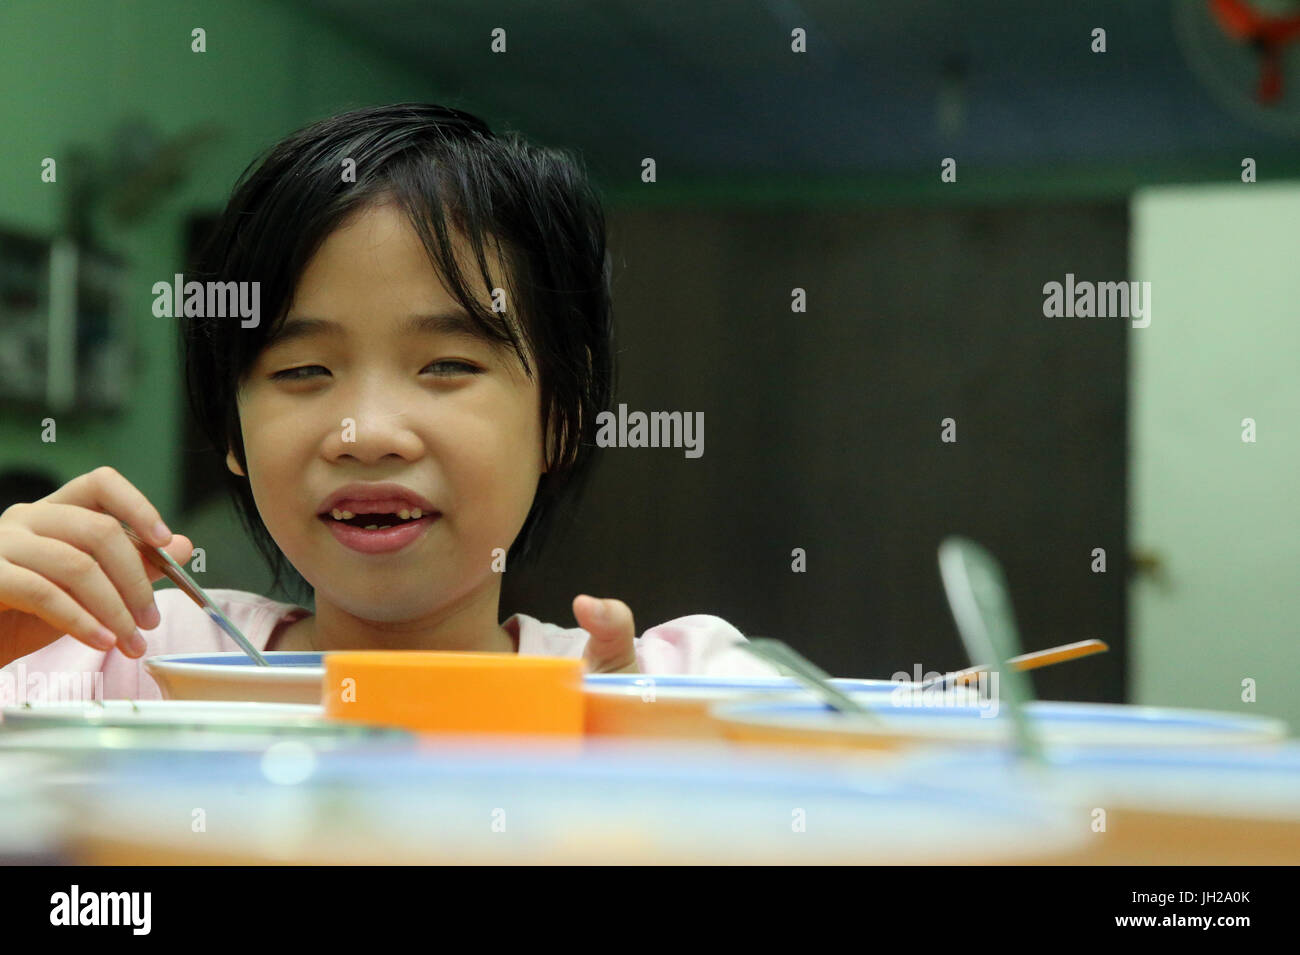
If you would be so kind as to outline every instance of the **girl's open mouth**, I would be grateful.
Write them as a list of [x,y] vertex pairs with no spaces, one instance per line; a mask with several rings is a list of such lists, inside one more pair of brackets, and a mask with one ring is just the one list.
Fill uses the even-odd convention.
[[418,511],[410,512],[405,517],[400,514],[363,514],[353,515],[348,511],[335,511],[318,517],[326,524],[336,540],[350,549],[367,554],[387,553],[402,549],[418,539],[441,515],[437,513],[425,514]]

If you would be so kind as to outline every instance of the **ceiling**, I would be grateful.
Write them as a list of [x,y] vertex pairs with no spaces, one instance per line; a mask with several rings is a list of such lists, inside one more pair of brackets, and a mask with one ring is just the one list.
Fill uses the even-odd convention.
[[[580,148],[598,174],[635,167],[646,154],[682,176],[844,177],[907,171],[947,155],[998,168],[1031,168],[1062,164],[1156,164],[1286,149],[1289,136],[1257,126],[1225,106],[1224,94],[1192,69],[1176,35],[1175,8],[1198,0],[819,0],[659,0],[441,0],[294,0],[295,5],[335,24],[393,58],[427,73],[452,103],[482,114],[496,130],[509,124],[547,142]],[[1255,77],[1253,58],[1225,43],[1219,51],[1233,95],[1246,102]],[[1300,77],[1298,72],[1283,117],[1300,127]],[[507,54],[490,53],[488,36],[496,26],[507,30]],[[806,28],[808,53],[790,52],[790,29]],[[1092,28],[1107,30],[1107,53],[1090,52]]]

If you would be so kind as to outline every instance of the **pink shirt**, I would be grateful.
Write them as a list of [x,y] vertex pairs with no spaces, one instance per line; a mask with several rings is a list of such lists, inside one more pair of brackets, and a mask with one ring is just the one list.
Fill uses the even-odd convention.
[[[650,629],[635,639],[638,668],[645,674],[689,674],[731,676],[776,676],[779,671],[733,645],[746,639],[737,629],[717,616],[695,614],[674,619]],[[19,680],[26,680],[28,698],[36,699],[35,685],[56,686],[55,680],[76,678],[80,687],[87,673],[102,672],[103,698],[161,699],[161,692],[140,659],[130,659],[116,650],[98,651],[66,635],[43,648],[8,664],[0,672],[10,677],[0,682],[16,694]],[[141,631],[148,645],[146,656],[175,653],[236,651],[240,648],[189,598],[176,588],[164,588],[154,594],[163,620],[156,629]],[[215,589],[206,592],[255,647],[263,650],[277,624],[310,615],[305,609],[242,591]],[[582,628],[567,629],[517,613],[501,624],[518,642],[519,654],[580,658],[590,634]],[[34,684],[31,675],[36,673],[46,674]]]

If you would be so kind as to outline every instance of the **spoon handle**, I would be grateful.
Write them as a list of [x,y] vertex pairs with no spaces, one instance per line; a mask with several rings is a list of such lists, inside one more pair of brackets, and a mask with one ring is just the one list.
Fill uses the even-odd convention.
[[[1108,651],[1109,646],[1096,638],[1023,654],[1010,658],[1005,662],[1014,669],[1023,671],[1036,669]],[[942,686],[962,685],[976,680],[981,673],[987,672],[992,668],[986,664],[956,671],[946,677],[931,681],[925,685]]]
[[772,638],[750,637],[747,642],[737,644],[752,654],[782,670],[805,685],[830,706],[839,712],[875,718],[871,710],[857,702],[829,682],[830,676],[783,642]]
[[1032,686],[1022,670],[1004,663],[1020,655],[1020,643],[1011,607],[1010,597],[1001,566],[982,546],[964,538],[953,536],[945,539],[939,547],[939,563],[942,582],[959,634],[973,664],[1000,671],[1002,694],[1010,714],[1016,752],[1026,763],[1042,763],[1042,752],[1023,705],[1033,700]]
[[270,667],[269,663],[244,635],[220,610],[215,603],[175,560],[163,550],[145,542],[127,525],[123,524],[123,529],[145,558],[188,596],[259,666]]

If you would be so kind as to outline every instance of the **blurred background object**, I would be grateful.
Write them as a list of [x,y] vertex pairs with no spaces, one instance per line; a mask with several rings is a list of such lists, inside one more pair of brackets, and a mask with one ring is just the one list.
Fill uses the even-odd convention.
[[0,469],[0,513],[16,503],[27,503],[39,500],[55,492],[61,484],[52,475],[34,468],[19,468]]
[[[1006,566],[1026,650],[1098,637],[1112,652],[1033,676],[1039,697],[1176,704],[1279,715],[1300,726],[1300,701],[1269,680],[1296,669],[1297,504],[1287,480],[1299,463],[1294,422],[1300,387],[1287,361],[1299,345],[1292,228],[1300,196],[1300,55],[1280,24],[1300,12],[1296,2],[943,0],[663,3],[575,0],[560,18],[547,4],[324,0],[101,3],[15,0],[0,10],[0,234],[0,280],[31,315],[42,313],[39,255],[63,232],[70,179],[42,182],[41,160],[72,158],[76,144],[97,148],[115,186],[86,212],[86,232],[122,263],[123,399],[115,410],[74,406],[56,414],[57,441],[42,439],[48,408],[5,400],[0,417],[0,467],[35,464],[64,480],[104,463],[122,469],[207,556],[202,585],[266,592],[268,576],[219,490],[221,458],[203,449],[183,403],[173,320],[151,315],[151,285],[183,270],[244,166],[293,127],[354,106],[409,100],[445,102],[584,156],[609,205],[622,402],[632,410],[704,412],[705,455],[688,460],[680,449],[609,449],[570,532],[552,541],[538,566],[507,576],[501,608],[568,625],[575,592],[619,595],[644,627],[687,613],[716,613],[745,630],[779,637],[835,675],[879,677],[966,665],[935,570],[937,542],[952,532],[980,541]],[[1151,281],[1151,321],[1044,317],[1045,283]],[[26,368],[40,342],[17,336],[0,302],[0,369]],[[657,182],[640,181],[643,158],[656,159]],[[1258,440],[1243,442],[1242,419],[1258,422]],[[495,28],[506,30],[506,52],[491,51]],[[792,311],[792,290],[805,290],[807,311]]]

